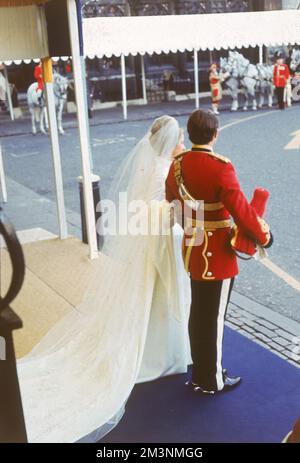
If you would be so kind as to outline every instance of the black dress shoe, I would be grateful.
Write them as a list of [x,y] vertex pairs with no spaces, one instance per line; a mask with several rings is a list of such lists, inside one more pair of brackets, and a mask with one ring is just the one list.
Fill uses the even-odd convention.
[[240,384],[241,380],[241,377],[229,377],[227,374],[226,370],[223,371],[223,376],[224,386],[222,390],[207,390],[197,384],[193,383],[186,383],[187,386],[192,386],[194,392],[211,395],[213,395],[216,393],[224,392],[232,390],[235,387]]
[[[193,387],[193,388],[198,386],[197,384],[191,381],[186,381],[185,384],[185,386],[189,387]],[[223,377],[227,375],[227,369],[223,369],[222,372],[223,373]]]
[[226,375],[228,374],[224,374],[223,381],[224,379],[224,387],[222,391],[228,391],[239,385],[241,381],[241,377],[230,377]]

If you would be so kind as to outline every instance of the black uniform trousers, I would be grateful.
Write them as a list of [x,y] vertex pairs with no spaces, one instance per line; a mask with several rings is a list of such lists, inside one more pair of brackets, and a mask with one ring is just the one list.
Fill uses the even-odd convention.
[[201,387],[206,390],[222,390],[224,386],[222,370],[222,350],[224,323],[228,304],[234,281],[235,278],[231,279],[216,281],[212,280],[208,281],[201,281],[191,280],[192,300],[189,321],[189,333],[192,359],[193,363],[192,372],[192,381]]
[[284,87],[276,87],[276,94],[278,102],[279,108],[281,109],[285,109],[284,98]]

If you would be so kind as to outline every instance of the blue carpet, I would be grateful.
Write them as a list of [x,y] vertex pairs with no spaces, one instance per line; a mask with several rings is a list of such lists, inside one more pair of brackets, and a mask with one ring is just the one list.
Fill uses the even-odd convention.
[[241,375],[244,381],[236,390],[213,396],[198,395],[184,386],[185,375],[166,377],[152,382],[136,385],[127,404],[125,416],[116,428],[103,439],[100,443],[257,443],[264,442],[273,443],[280,442],[300,415],[300,370],[259,345],[228,328],[225,332],[223,365],[228,368],[229,373]]

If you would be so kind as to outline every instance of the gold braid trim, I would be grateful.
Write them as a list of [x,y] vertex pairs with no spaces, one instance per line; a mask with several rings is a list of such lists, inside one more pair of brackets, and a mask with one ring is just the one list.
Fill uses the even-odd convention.
[[195,149],[199,149],[200,152],[202,149],[209,150],[209,152],[207,152],[208,155],[213,157],[225,163],[229,163],[232,161],[226,157],[213,152],[212,148],[210,146],[206,145],[200,145],[194,144],[193,147]]
[[235,247],[237,239],[238,233],[238,229],[235,223],[232,228],[232,232],[233,234],[231,240],[231,246],[234,247]]
[[209,266],[208,260],[206,256],[206,252],[208,247],[208,237],[206,229],[204,232],[204,245],[202,253],[203,259],[204,257],[205,264],[204,273],[203,271],[202,278],[205,280],[215,280],[215,277],[210,277],[206,276],[207,271]]
[[217,203],[205,203],[204,206],[204,210],[207,211],[216,211],[224,208],[224,207],[223,203],[219,202],[215,202]]
[[231,227],[231,223],[230,219],[221,220],[215,221],[205,221],[188,218],[186,220],[186,226],[189,227],[195,227],[202,230],[212,230],[225,228],[229,228]]
[[[189,271],[189,266],[192,249],[196,240],[197,229],[195,227],[193,230],[192,236],[193,237],[189,238],[189,243],[186,250],[184,262],[185,269],[188,273]],[[185,239],[185,238],[186,237],[182,238]]]
[[[180,153],[175,157],[174,164],[174,174],[177,186],[179,190],[180,195],[183,200],[190,200],[196,202],[198,201],[193,197],[184,184],[182,175],[181,162],[185,153],[189,151],[187,151]],[[220,202],[216,202],[214,203],[204,203],[204,207],[200,206],[205,211],[215,211],[223,209],[224,205]],[[203,203],[200,200],[199,203],[199,204]]]

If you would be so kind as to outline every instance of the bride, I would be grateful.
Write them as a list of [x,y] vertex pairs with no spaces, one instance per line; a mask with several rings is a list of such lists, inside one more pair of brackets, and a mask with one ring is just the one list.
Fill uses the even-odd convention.
[[[163,116],[155,120],[147,134],[136,146],[125,161],[114,183],[110,200],[102,203],[101,233],[105,234],[105,245],[81,304],[54,326],[30,353],[18,362],[18,373],[29,442],[94,442],[100,439],[118,423],[125,411],[125,405],[135,383],[152,380],[161,376],[186,372],[187,366],[191,362],[188,338],[188,315],[190,302],[189,279],[184,270],[181,255],[182,231],[178,224],[168,233],[154,233],[141,231],[138,226],[148,217],[152,225],[170,213],[170,206],[165,200],[165,181],[173,156],[183,149],[183,133],[174,117]],[[112,233],[110,204],[118,207],[117,233]],[[121,192],[126,193],[128,207],[125,212]]]

